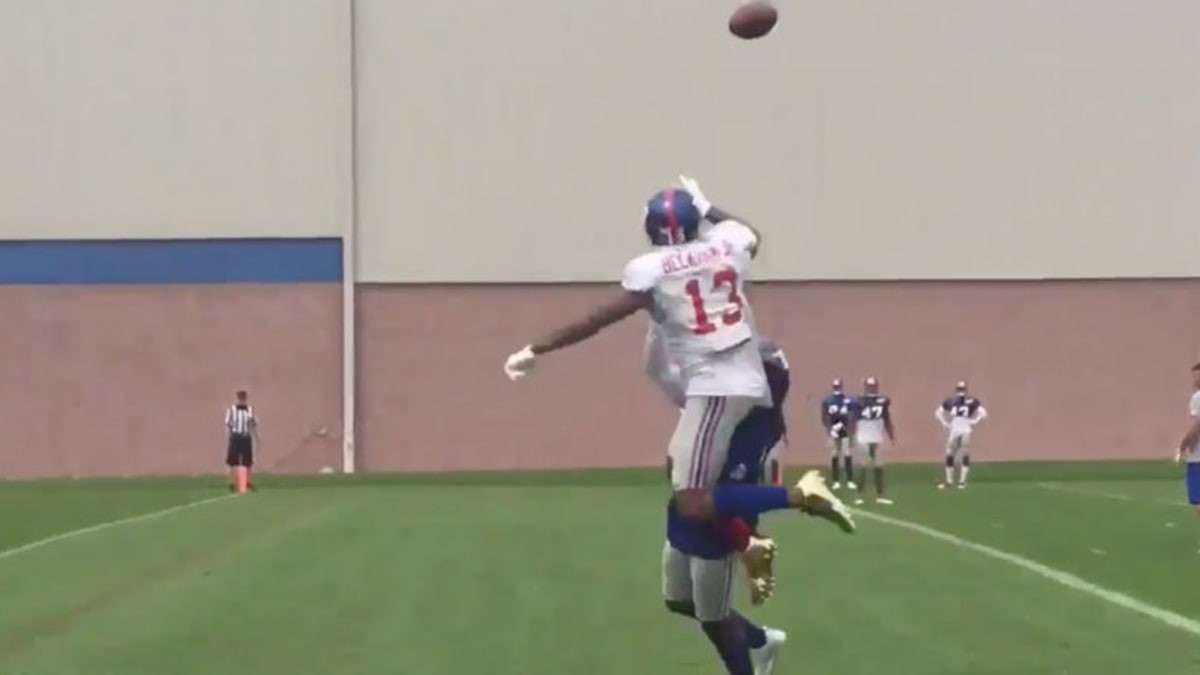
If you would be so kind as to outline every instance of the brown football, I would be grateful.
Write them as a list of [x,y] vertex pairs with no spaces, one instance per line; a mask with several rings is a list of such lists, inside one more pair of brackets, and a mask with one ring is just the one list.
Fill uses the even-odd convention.
[[734,11],[729,20],[729,30],[738,37],[744,39],[753,39],[762,37],[771,32],[778,20],[778,12],[770,3],[761,1],[753,1],[742,5]]

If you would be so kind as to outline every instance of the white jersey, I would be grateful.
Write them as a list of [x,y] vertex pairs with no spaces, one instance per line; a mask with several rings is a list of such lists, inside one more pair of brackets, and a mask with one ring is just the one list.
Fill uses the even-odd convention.
[[[1191,396],[1189,404],[1189,415],[1194,418],[1200,416],[1200,391],[1197,391]],[[1190,450],[1185,457],[1187,463],[1200,463],[1200,439],[1197,440],[1197,445]]]
[[628,291],[650,293],[652,301],[652,315],[662,334],[670,362],[677,364],[688,396],[749,396],[769,399],[769,391],[754,336],[749,307],[744,295],[744,284],[751,265],[750,251],[757,242],[753,231],[737,221],[725,221],[712,227],[697,240],[679,245],[659,248],[634,258],[625,268],[621,285]]

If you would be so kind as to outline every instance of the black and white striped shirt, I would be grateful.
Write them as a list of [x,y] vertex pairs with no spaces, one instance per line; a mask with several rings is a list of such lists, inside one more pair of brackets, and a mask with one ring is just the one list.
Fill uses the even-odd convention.
[[248,406],[244,406],[234,405],[227,409],[225,417],[225,425],[230,435],[243,436],[251,435],[257,424],[252,407]]

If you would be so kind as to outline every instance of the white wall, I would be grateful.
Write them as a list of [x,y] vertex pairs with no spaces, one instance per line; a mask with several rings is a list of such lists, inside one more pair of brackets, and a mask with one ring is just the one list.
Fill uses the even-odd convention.
[[612,280],[640,245],[640,209],[645,198],[681,171],[694,172],[715,199],[760,225],[770,238],[758,270],[764,278],[870,278],[1166,276],[1200,274],[1195,245],[1200,211],[1200,4],[1190,0],[928,0],[784,3],[777,33],[758,43],[739,43],[723,33],[730,2],[697,3],[687,0],[610,0],[602,2],[463,0],[359,0],[361,167],[360,278],[367,281]]
[[[720,202],[761,226],[769,238],[758,272],[761,278],[995,278],[1198,275],[1194,232],[1200,221],[1200,5],[1190,0],[929,0],[785,3],[778,33],[753,44],[730,39],[724,25],[733,2],[510,0],[16,0],[0,3],[0,237],[336,236],[353,217],[351,56],[357,61],[359,207],[358,278],[367,282],[612,280],[642,244],[639,221],[643,200],[681,171],[693,172]],[[357,13],[357,42],[351,43],[351,6]]]
[[0,238],[111,238],[336,235],[344,228],[350,211],[351,17],[347,0],[11,0],[0,3]]

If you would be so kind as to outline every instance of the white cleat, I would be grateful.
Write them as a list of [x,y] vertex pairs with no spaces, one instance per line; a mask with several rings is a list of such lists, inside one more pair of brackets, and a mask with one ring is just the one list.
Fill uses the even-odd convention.
[[961,489],[966,489],[967,486],[965,482],[959,482],[957,486],[958,489],[963,490]]
[[853,481],[847,481],[846,485],[847,489],[852,490],[857,490],[858,488],[857,484]]
[[828,488],[820,471],[810,470],[797,482],[796,487],[804,496],[804,503],[801,510],[811,515],[824,518],[839,526],[844,532],[851,533],[855,532],[855,524],[849,510]]
[[835,490],[840,490],[841,488],[841,483],[839,482],[834,482],[832,485],[832,489]]
[[764,627],[766,642],[762,647],[749,650],[754,671],[754,675],[772,675],[775,665],[775,661],[779,650],[786,641],[787,637],[785,632],[774,628]]
[[854,504],[856,505],[862,505],[866,502],[865,501],[862,497],[854,499]]
[[874,500],[876,504],[886,505],[890,505],[894,503],[892,500],[884,497],[878,497]]

